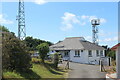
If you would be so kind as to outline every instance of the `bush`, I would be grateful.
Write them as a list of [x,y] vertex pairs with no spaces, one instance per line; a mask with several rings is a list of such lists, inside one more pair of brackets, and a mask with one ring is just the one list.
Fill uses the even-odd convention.
[[47,43],[43,43],[39,45],[38,44],[37,48],[39,52],[39,54],[42,60],[42,63],[44,63],[44,60],[46,56],[47,58],[47,54],[49,51],[49,45]]
[[111,50],[108,50],[107,52],[107,56],[112,58],[112,60],[116,60],[116,55],[115,51]]
[[55,53],[54,55],[54,59],[53,62],[56,69],[58,67],[59,57],[58,53]]
[[25,42],[23,42],[14,36],[14,35],[10,33],[4,34],[3,32],[2,36],[3,34],[2,38],[3,36],[2,46],[3,50],[2,48],[2,63],[3,69],[16,70],[16,69],[19,70],[26,70],[30,68],[31,66],[31,57],[28,53],[27,49],[24,43]]
[[35,63],[40,63],[41,61],[41,59],[36,58],[32,58],[32,62]]

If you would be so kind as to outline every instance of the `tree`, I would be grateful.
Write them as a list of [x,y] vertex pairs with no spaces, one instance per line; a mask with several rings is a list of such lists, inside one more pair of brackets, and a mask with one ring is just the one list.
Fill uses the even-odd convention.
[[26,37],[24,41],[25,41],[27,46],[29,49],[29,51],[36,51],[38,49],[36,47],[40,44],[44,43],[48,43],[49,47],[50,46],[54,43],[50,43],[52,42],[42,40],[28,36],[29,37]]
[[4,32],[6,31],[2,32],[2,40],[3,38],[2,43],[2,63],[3,69],[16,70],[16,69],[23,70],[29,69],[31,66],[31,58],[29,54],[28,55],[28,50],[26,48],[25,43],[17,38],[14,34],[10,32]]
[[1,26],[0,24],[0,30],[4,32],[10,32],[5,26]]
[[49,51],[49,45],[47,43],[43,43],[39,45],[38,44],[37,48],[39,52],[39,54],[41,58],[43,63],[44,63],[44,60],[47,55],[47,54]]
[[107,45],[105,46],[101,46],[104,47],[106,49],[105,52],[105,56],[111,57],[113,61],[114,59],[115,61],[116,57],[115,51],[111,50]]
[[107,56],[110,57],[114,60],[116,60],[116,56],[115,51],[109,49],[107,52]]

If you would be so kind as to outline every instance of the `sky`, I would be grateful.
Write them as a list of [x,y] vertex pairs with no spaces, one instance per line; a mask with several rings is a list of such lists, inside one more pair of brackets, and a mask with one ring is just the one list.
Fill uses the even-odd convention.
[[[102,45],[107,45],[110,47],[111,47],[118,43],[118,3],[116,2],[46,2],[42,0],[42,2],[37,0],[38,1],[30,2],[26,2],[24,3],[25,7],[26,32],[27,36],[31,36],[35,38],[38,38],[44,40],[50,41],[54,43],[59,42],[57,41],[63,40],[67,37],[83,37],[87,40],[92,42],[92,26],[90,21],[93,19],[100,19],[100,25],[98,26],[99,32],[98,34],[99,38],[99,44]],[[18,35],[18,28],[16,18],[18,10],[18,2],[3,2],[1,3],[0,4],[1,11],[0,14],[0,20],[1,24],[5,26],[11,31]]]

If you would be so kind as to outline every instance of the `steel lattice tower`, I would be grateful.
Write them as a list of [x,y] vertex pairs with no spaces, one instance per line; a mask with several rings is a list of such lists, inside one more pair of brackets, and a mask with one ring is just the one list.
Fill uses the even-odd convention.
[[22,40],[25,39],[26,35],[25,22],[25,18],[24,5],[24,1],[23,0],[19,0],[19,3],[18,14],[17,18],[18,22],[18,38]]
[[92,37],[93,43],[98,44],[99,43],[98,34],[98,29],[97,25],[100,25],[100,20],[98,19],[93,19],[92,21],[91,19],[92,29]]

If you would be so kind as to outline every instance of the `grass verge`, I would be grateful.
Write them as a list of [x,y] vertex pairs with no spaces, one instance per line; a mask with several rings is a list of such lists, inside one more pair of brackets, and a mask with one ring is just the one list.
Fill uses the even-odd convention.
[[33,63],[33,67],[27,72],[18,72],[14,71],[12,72],[8,71],[4,71],[3,74],[3,78],[21,78],[26,79],[30,78],[28,79],[33,78],[64,78],[65,76],[64,75],[68,72],[59,67],[58,69],[54,69],[53,66],[53,64],[49,62],[45,62],[47,63],[45,64],[44,65],[39,62],[37,63]]

